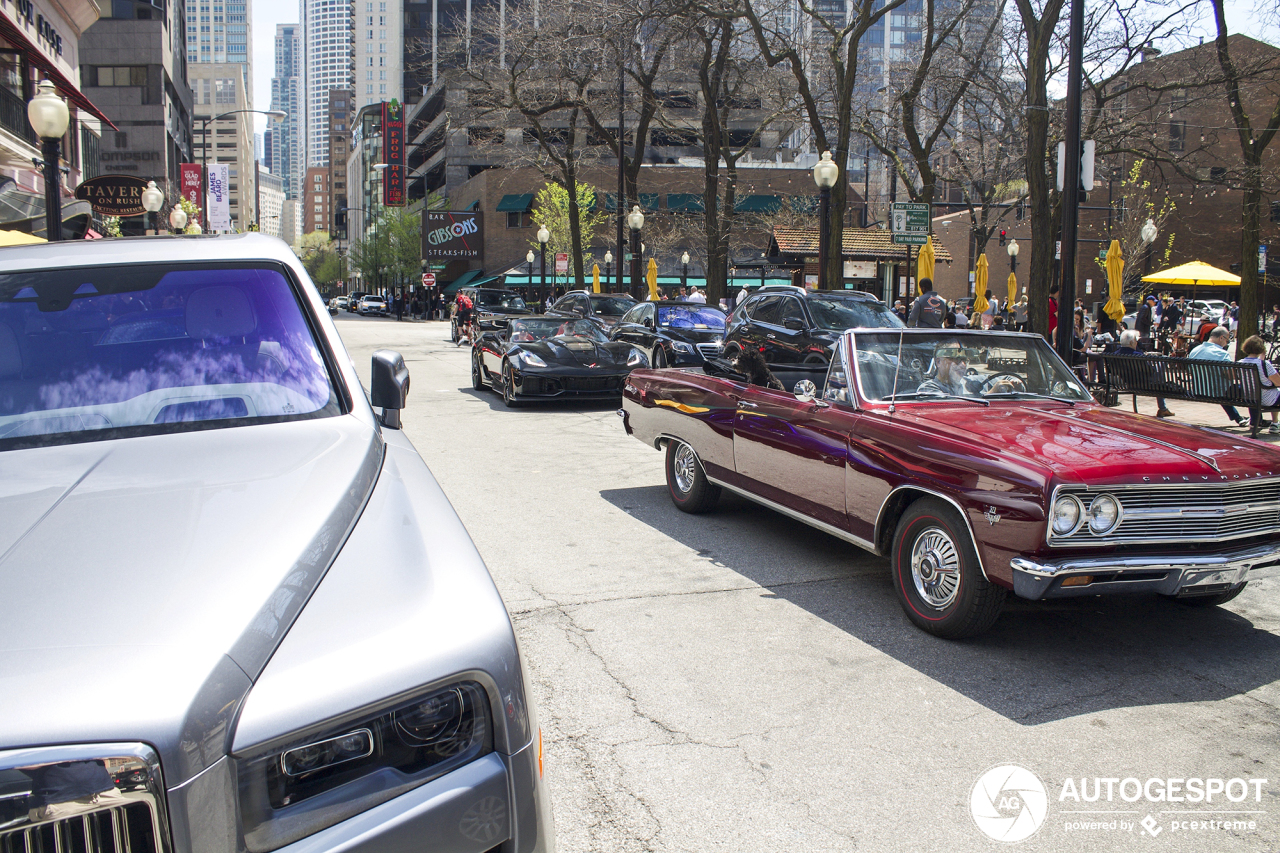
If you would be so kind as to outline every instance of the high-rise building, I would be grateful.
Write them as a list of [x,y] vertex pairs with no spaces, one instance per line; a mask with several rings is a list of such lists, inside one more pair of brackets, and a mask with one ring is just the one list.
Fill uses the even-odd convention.
[[300,24],[278,24],[275,37],[274,72],[271,82],[271,109],[285,112],[286,118],[273,124],[271,131],[270,164],[273,172],[282,178],[287,199],[299,198],[302,192],[302,178],[305,165],[305,122],[306,109],[302,29]]
[[373,103],[395,100],[404,102],[403,74],[407,44],[404,37],[404,0],[354,0],[354,24],[355,89],[357,109]]
[[[331,89],[351,89],[352,57],[352,0],[302,0],[303,20],[303,37],[305,49],[305,138],[306,160],[308,167],[328,167],[328,94]],[[373,0],[385,3],[391,0]],[[309,215],[307,222],[313,224]]]
[[305,173],[303,207],[303,233],[328,230],[330,220],[329,199],[329,172],[327,167],[309,167]]
[[[244,83],[243,65],[193,63],[187,67],[193,93],[195,125],[193,149],[198,162],[210,164],[220,163],[230,165],[229,183],[231,216],[234,229],[246,231],[256,218],[254,206],[255,161],[253,155],[252,124],[248,115],[240,111],[250,107]],[[227,113],[235,113],[214,121],[210,119]]]
[[186,12],[186,40],[188,64],[233,64],[241,66],[246,91],[251,95],[247,106],[251,107],[252,81],[250,58],[252,42],[250,0],[188,0]]
[[257,174],[258,186],[257,190],[260,207],[260,230],[266,234],[281,237],[283,225],[282,216],[285,201],[282,178],[265,170],[260,170]]
[[353,93],[348,89],[334,89],[329,91],[328,116],[329,140],[329,180],[330,200],[329,209],[333,217],[327,229],[335,239],[341,239],[345,234],[345,228],[337,228],[336,212],[347,207],[347,159],[351,148],[352,127],[356,114],[353,102]]

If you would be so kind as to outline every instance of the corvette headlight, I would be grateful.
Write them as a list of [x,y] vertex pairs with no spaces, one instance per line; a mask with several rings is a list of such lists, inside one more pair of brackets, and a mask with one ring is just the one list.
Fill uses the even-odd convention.
[[349,818],[466,764],[493,750],[493,731],[487,694],[476,682],[461,682],[443,689],[437,689],[389,709],[297,738],[294,743],[278,744],[246,757],[235,756],[240,805],[246,848],[254,853],[273,850]]
[[648,362],[647,358],[642,351],[633,348],[628,358],[627,363],[627,367],[647,366]]
[[535,354],[527,352],[522,352],[520,356],[520,360],[525,367],[546,367],[545,361]]
[[694,350],[693,346],[687,343],[677,341],[672,343],[673,349],[677,352],[692,354]]
[[1077,530],[1084,514],[1083,507],[1078,499],[1069,495],[1065,495],[1058,498],[1053,505],[1051,515],[1051,528],[1055,536],[1068,536]]
[[1095,498],[1091,503],[1087,513],[1089,530],[1096,535],[1104,535],[1112,531],[1119,523],[1121,516],[1121,509],[1117,500],[1110,495],[1104,494]]

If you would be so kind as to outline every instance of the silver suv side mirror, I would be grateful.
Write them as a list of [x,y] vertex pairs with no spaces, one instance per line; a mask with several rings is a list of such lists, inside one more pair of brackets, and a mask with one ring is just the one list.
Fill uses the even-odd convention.
[[379,419],[384,428],[401,429],[400,412],[405,406],[410,383],[409,371],[402,357],[398,352],[390,350],[377,350],[372,354],[370,400],[373,407],[382,409]]

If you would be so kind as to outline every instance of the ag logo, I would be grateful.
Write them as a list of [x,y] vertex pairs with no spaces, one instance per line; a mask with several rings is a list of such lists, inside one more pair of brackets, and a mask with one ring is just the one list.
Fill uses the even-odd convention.
[[1016,765],[1002,765],[988,770],[978,779],[971,792],[971,813],[978,828],[993,840],[1009,843],[1019,842],[1035,834],[1043,823],[1047,814],[1048,797],[1043,784],[1034,773]]

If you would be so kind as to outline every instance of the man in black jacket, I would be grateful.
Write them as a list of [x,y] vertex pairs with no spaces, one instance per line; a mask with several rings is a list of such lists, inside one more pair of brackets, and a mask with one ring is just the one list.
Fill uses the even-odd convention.
[[1147,351],[1152,350],[1150,337],[1153,320],[1153,311],[1157,298],[1154,294],[1149,294],[1138,310],[1135,321],[1135,330],[1138,334],[1138,345],[1140,350]]
[[925,277],[920,279],[921,294],[912,305],[908,319],[908,325],[912,327],[941,328],[947,311],[945,301],[933,290],[933,283],[930,278]]
[[[1136,348],[1139,343],[1139,333],[1135,330],[1126,330],[1120,334],[1119,345],[1114,354],[1119,355],[1143,357],[1145,354]],[[1158,410],[1156,415],[1159,419],[1173,416],[1173,412],[1167,408],[1165,397],[1156,397]],[[1154,365],[1143,365],[1141,374],[1144,379],[1157,376]]]

